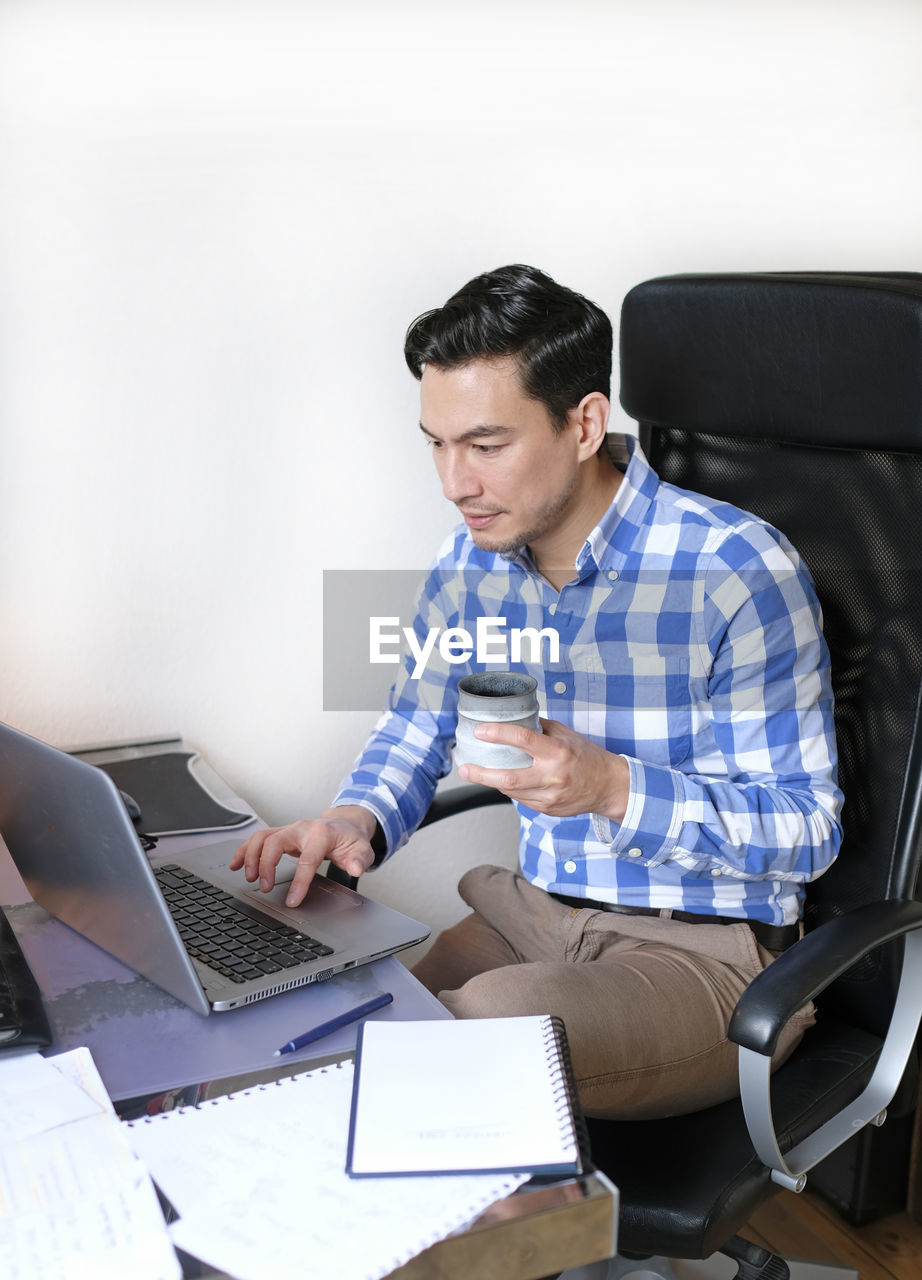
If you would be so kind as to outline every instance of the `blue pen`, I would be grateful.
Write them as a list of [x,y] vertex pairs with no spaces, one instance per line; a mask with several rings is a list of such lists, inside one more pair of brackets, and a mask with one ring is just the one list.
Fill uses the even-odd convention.
[[313,1029],[291,1040],[275,1052],[274,1056],[280,1056],[297,1050],[335,1031],[340,1029],[393,1002],[393,994],[386,992],[382,992],[366,1002],[319,1025]]

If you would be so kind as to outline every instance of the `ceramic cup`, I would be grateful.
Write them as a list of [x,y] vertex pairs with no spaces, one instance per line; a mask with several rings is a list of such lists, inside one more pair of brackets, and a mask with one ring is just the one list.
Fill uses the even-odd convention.
[[455,754],[456,764],[469,763],[489,768],[518,768],[531,766],[533,758],[521,749],[504,744],[483,742],[473,735],[477,723],[492,722],[520,725],[541,733],[539,720],[535,678],[524,673],[508,671],[491,671],[464,676],[458,683],[458,719]]

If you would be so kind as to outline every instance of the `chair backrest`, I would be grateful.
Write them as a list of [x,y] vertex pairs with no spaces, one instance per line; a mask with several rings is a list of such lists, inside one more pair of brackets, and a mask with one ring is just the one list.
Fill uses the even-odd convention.
[[[752,510],[785,533],[807,561],[817,585],[832,662],[840,783],[845,794],[843,847],[834,866],[807,889],[806,927],[866,902],[916,895],[922,819],[922,275],[794,273],[665,277],[637,286],[624,301],[621,329],[621,404],[638,423],[646,454],[663,480]],[[824,1006],[880,1033],[889,1019],[901,951],[898,945],[875,953],[826,992]]]

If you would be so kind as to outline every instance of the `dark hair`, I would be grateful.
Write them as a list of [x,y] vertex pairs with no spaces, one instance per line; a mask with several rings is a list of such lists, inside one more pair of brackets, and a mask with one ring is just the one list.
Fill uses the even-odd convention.
[[540,270],[526,265],[510,265],[482,274],[463,286],[441,307],[423,313],[408,327],[403,354],[412,373],[419,380],[426,365],[449,370],[479,359],[511,356],[517,359],[523,392],[544,404],[557,431],[564,428],[568,411],[594,390],[610,397],[612,353],[612,325],[603,311],[585,297],[561,285]]

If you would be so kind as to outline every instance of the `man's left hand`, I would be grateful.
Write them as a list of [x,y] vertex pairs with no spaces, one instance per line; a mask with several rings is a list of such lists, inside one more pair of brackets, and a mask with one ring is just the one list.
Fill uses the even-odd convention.
[[556,817],[566,817],[584,813],[596,813],[619,822],[623,821],[629,795],[629,769],[625,759],[606,750],[558,722],[541,719],[543,734],[518,726],[482,722],[473,732],[481,741],[518,747],[533,757],[533,764],[527,768],[491,769],[471,764],[460,765],[459,773],[466,781],[494,787],[511,798],[539,812]]

